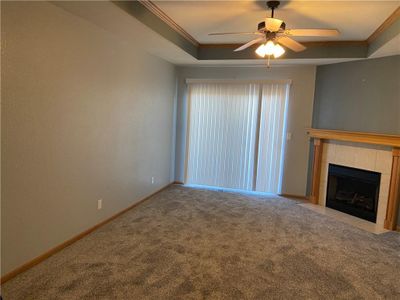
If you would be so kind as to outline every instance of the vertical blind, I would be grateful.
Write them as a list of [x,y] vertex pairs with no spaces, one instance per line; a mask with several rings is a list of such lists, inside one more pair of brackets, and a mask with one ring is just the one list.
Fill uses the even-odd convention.
[[281,184],[283,164],[285,125],[285,117],[288,94],[288,90],[287,85],[281,84],[262,84],[261,109],[259,135],[259,144],[256,183],[256,190],[262,192],[281,193]]
[[198,82],[189,84],[188,97],[189,103],[186,177],[185,184],[191,184],[213,186],[236,189],[278,193],[281,185],[283,152],[284,148],[285,114],[288,95],[288,83],[267,83]]
[[251,190],[254,166],[255,132],[257,117],[257,109],[259,94],[259,89],[257,85],[253,84],[205,83],[207,84],[190,84],[189,89],[189,143],[188,152],[187,183],[240,189]]

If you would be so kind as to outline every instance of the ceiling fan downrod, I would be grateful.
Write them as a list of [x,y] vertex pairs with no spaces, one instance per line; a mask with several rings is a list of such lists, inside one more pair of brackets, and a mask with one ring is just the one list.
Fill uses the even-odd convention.
[[280,5],[280,1],[267,1],[267,7],[271,9],[272,13],[271,11],[271,18],[274,18],[274,10]]

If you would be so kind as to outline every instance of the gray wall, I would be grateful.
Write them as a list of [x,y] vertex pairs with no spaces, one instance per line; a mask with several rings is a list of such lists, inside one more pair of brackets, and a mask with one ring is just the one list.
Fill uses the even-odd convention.
[[[1,40],[2,46],[2,154],[2,211],[1,226],[2,274],[6,273],[64,241],[118,212],[169,183],[171,179],[171,168],[173,128],[173,112],[176,83],[174,66],[133,47],[106,31],[47,2],[17,2],[2,2],[2,16]],[[103,199],[103,210],[97,210],[97,199]],[[151,176],[155,176],[155,184],[151,185]]]
[[[328,65],[317,67],[313,120],[313,127],[321,128],[367,132],[372,132],[392,134],[400,134],[400,55],[389,57]],[[309,175],[308,186],[308,191],[312,182]],[[400,224],[400,210],[399,212],[398,224]]]
[[400,134],[400,56],[389,57],[321,66],[317,67],[313,121],[313,127],[322,128],[357,131]]
[[285,162],[283,180],[283,193],[298,195],[305,195],[306,191],[308,158],[309,153],[308,148],[308,138],[306,134],[306,128],[311,126],[314,93],[315,73],[315,66],[298,66],[294,67],[288,66],[281,67],[275,66],[269,69],[265,67],[211,67],[182,67],[178,68],[177,129],[176,136],[175,179],[178,181],[184,181],[184,171],[185,153],[187,112],[186,85],[184,80],[188,78],[229,79],[291,79],[292,81],[288,110],[287,130],[292,133],[292,139],[287,142],[285,157]]

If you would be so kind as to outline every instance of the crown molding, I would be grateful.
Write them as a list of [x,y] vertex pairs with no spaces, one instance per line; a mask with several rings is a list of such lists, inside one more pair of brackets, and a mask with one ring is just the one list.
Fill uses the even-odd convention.
[[368,37],[366,41],[370,44],[375,41],[378,37],[380,35],[393,24],[400,18],[400,6],[380,25],[369,37]]
[[149,0],[138,0],[138,2],[139,2],[144,6],[151,12],[159,18],[178,33],[178,34],[182,35],[185,39],[197,47],[200,43],[192,36],[181,27],[171,18],[156,5],[151,1]]

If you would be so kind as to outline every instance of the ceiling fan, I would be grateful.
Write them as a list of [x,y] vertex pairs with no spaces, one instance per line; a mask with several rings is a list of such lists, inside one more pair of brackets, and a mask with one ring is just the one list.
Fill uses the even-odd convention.
[[258,35],[259,37],[250,41],[234,50],[235,52],[243,50],[255,44],[261,43],[262,45],[257,48],[256,52],[259,56],[263,57],[272,55],[276,58],[280,57],[281,55],[285,53],[285,49],[280,45],[282,45],[296,52],[304,51],[306,47],[290,37],[303,36],[321,37],[334,36],[340,35],[338,29],[286,29],[286,25],[284,21],[276,18],[274,18],[274,11],[279,5],[281,1],[268,1],[266,6],[272,10],[271,17],[266,17],[265,21],[259,23],[257,31],[253,32],[237,32],[215,33],[211,33],[208,35]]

